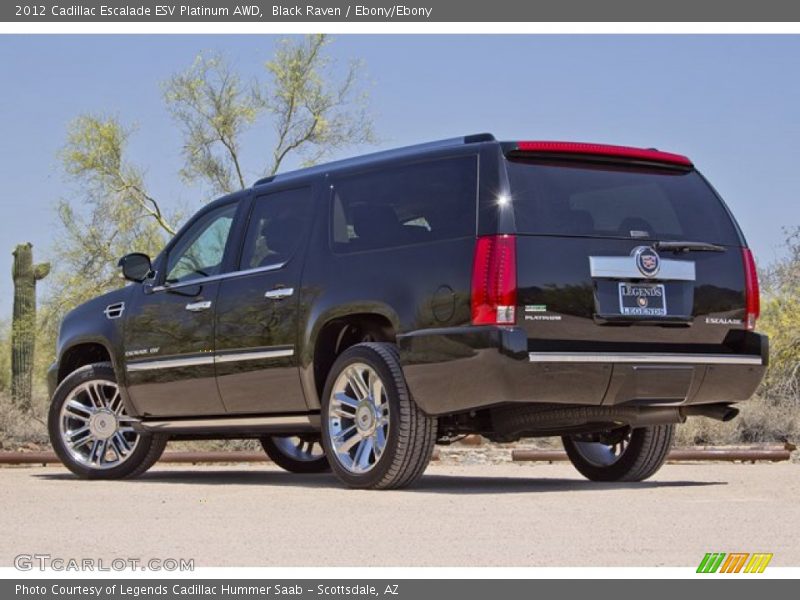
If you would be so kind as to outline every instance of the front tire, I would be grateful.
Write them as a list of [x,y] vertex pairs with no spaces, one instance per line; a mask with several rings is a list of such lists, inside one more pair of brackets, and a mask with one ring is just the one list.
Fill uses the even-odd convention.
[[261,445],[268,457],[277,465],[287,471],[295,473],[320,473],[330,471],[330,466],[320,442],[318,433],[315,437],[302,435],[289,437],[271,436],[265,436],[260,438]]
[[134,419],[128,415],[121,397],[114,370],[109,363],[97,363],[82,367],[67,376],[58,387],[53,397],[48,416],[48,428],[51,444],[58,457],[67,468],[78,476],[89,479],[118,479],[138,476],[150,468],[160,457],[168,440],[168,436],[140,433],[135,431],[132,426]]
[[430,461],[436,440],[436,420],[425,415],[412,399],[404,378],[396,348],[390,343],[362,343],[345,350],[335,362],[328,377],[323,394],[322,411],[322,441],[330,464],[337,477],[347,485],[354,488],[389,489],[409,486],[421,476]]
[[621,434],[615,439],[595,441],[580,435],[562,437],[566,452],[571,462],[582,475],[593,481],[613,482],[620,481],[632,482],[645,480],[655,474],[664,463],[671,447],[674,435],[674,425],[669,424],[631,429]]

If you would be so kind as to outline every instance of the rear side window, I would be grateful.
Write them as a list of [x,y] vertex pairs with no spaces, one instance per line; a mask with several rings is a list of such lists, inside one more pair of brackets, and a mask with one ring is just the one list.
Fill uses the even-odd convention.
[[400,246],[470,236],[476,232],[477,156],[464,157],[441,159],[373,171],[339,179],[334,184],[331,237],[335,252],[350,252]]
[[507,162],[518,233],[530,234],[626,238],[630,239],[698,241],[737,246],[740,242],[738,233],[723,205],[708,185],[696,171],[689,171],[567,161],[515,160]]
[[257,197],[254,201],[240,263],[240,270],[244,270],[282,264],[292,256],[301,239],[310,216],[311,198],[311,188],[299,188],[291,190],[281,191]]

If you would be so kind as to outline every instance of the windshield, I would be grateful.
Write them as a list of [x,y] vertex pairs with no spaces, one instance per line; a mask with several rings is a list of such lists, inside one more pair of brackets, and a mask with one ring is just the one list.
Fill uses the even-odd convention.
[[740,245],[739,235],[726,209],[702,177],[695,171],[571,161],[514,159],[507,162],[518,233],[527,234],[622,238],[632,239],[698,241],[726,245]]

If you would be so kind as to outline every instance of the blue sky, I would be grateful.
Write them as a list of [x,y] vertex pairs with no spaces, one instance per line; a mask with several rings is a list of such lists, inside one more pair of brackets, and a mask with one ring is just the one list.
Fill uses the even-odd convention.
[[[336,37],[329,50],[336,59],[364,58],[370,79],[369,91],[380,144],[376,149],[483,131],[508,139],[554,139],[652,146],[689,155],[728,202],[762,264],[781,256],[782,227],[800,224],[798,145],[800,138],[800,79],[795,71],[800,48],[799,36],[578,36],[560,35],[456,36],[356,35]],[[67,122],[84,111],[117,115],[137,128],[130,145],[130,159],[146,168],[148,189],[167,206],[199,206],[207,192],[185,185],[177,174],[182,164],[180,135],[163,106],[160,84],[172,73],[188,66],[199,50],[219,50],[227,54],[246,77],[260,76],[277,38],[263,35],[235,36],[0,36],[0,319],[11,317],[11,252],[16,242],[33,241],[38,261],[50,258],[50,243],[58,228],[52,207],[59,198],[79,198],[60,172],[56,154],[64,141]],[[265,162],[273,138],[269,123],[264,120],[243,151],[250,179],[255,179]],[[342,157],[366,149],[353,148]]]

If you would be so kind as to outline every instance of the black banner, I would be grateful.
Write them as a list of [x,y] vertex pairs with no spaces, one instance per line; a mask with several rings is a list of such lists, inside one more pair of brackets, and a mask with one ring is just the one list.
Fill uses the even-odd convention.
[[707,593],[715,597],[723,595],[732,599],[760,594],[792,594],[794,586],[793,580],[728,578],[707,575],[704,581],[690,580],[528,580],[524,579],[470,580],[385,579],[341,580],[227,580],[221,579],[199,580],[160,580],[45,579],[20,581],[8,580],[0,581],[0,597],[10,600],[258,600],[281,598],[304,600],[324,598],[330,600],[368,598],[380,598],[384,600],[422,600],[428,598],[465,600],[491,598],[508,600],[548,596],[565,597],[591,596],[593,600],[616,599],[628,597],[666,598]]
[[245,0],[240,3],[229,0],[184,0],[172,4],[165,0],[132,0],[128,2],[85,0],[39,0],[35,2],[0,3],[0,22],[253,22],[581,22],[775,22],[800,21],[800,3],[783,0],[763,0],[757,3],[740,0],[675,0],[668,2],[648,2],[640,0],[492,0],[406,0],[402,2],[367,0],[352,2],[345,0],[316,0],[312,2],[266,2],[262,0]]

